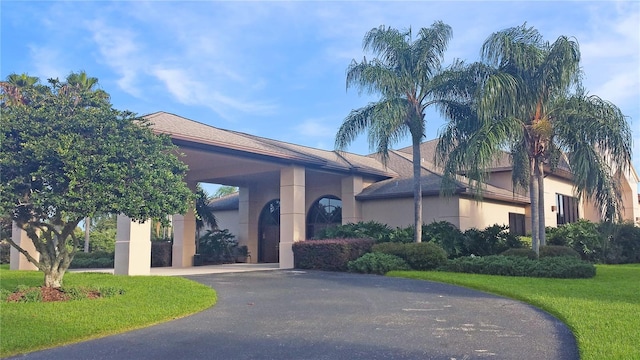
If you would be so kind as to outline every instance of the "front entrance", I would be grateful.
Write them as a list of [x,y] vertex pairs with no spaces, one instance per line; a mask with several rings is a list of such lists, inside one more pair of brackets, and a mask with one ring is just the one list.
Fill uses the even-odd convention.
[[265,205],[260,214],[259,221],[258,263],[278,263],[279,261],[280,224],[280,200],[276,199],[271,201]]

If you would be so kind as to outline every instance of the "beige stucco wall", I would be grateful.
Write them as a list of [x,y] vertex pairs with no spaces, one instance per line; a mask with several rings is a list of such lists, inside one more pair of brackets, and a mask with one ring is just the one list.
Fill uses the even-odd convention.
[[223,211],[216,211],[215,214],[217,223],[219,229],[227,229],[231,233],[237,237],[238,237],[239,233],[239,214],[238,210],[227,210]]
[[471,228],[484,229],[495,224],[502,225],[509,225],[509,213],[513,213],[526,215],[526,210],[524,205],[510,204],[502,202],[498,202],[487,199],[479,202],[471,198],[461,198],[459,207],[460,215],[460,229],[465,230]]
[[[375,221],[387,224],[392,227],[405,227],[413,225],[413,198],[392,198],[390,199],[369,200],[362,202],[362,213],[363,221]],[[436,221],[440,221],[444,220],[450,222],[456,226],[459,226],[458,208],[458,201],[457,197],[446,198],[438,197],[425,197],[423,200],[423,223],[427,224]]]

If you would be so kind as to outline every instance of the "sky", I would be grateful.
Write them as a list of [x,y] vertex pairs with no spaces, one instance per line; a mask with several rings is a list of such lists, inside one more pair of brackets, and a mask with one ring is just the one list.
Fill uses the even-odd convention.
[[[24,73],[41,78],[64,78],[71,72],[86,71],[89,76],[97,77],[101,88],[110,94],[114,108],[142,114],[165,111],[216,127],[332,151],[336,132],[349,112],[377,99],[374,95],[360,94],[356,88],[346,89],[346,70],[351,61],[372,55],[362,51],[362,39],[366,32],[381,25],[417,31],[440,20],[452,27],[453,35],[443,61],[445,66],[457,59],[477,61],[482,43],[491,33],[525,23],[537,29],[551,43],[563,34],[579,42],[584,77],[583,83],[588,92],[615,103],[628,118],[634,137],[633,165],[640,172],[640,1],[316,1],[114,1],[21,1],[1,0],[0,5],[1,39],[0,75],[3,79],[12,73]],[[427,139],[436,138],[445,121],[433,110],[426,113]],[[359,154],[372,153],[363,134],[346,150]],[[398,148],[411,145],[408,138],[393,147]]]

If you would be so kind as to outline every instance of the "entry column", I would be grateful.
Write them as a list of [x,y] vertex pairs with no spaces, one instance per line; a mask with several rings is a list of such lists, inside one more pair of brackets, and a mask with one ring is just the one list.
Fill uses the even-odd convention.
[[150,238],[151,230],[151,221],[148,220],[143,223],[132,221],[129,217],[119,214],[117,217],[117,227],[115,248],[114,273],[121,275],[149,275],[151,262],[151,242]]
[[193,260],[196,249],[196,239],[195,212],[191,206],[185,215],[173,214],[173,238],[172,261],[172,267],[191,267],[193,264]]
[[305,240],[305,180],[305,167],[293,166],[281,169],[280,188],[280,230],[279,267],[289,269],[294,267],[292,246],[294,242]]
[[[40,254],[36,249],[31,239],[27,235],[26,231],[20,229],[14,221],[12,224],[12,239],[13,241],[37,260],[39,260]],[[39,270],[35,265],[28,261],[26,257],[18,251],[15,247],[11,246],[10,249],[10,270]]]

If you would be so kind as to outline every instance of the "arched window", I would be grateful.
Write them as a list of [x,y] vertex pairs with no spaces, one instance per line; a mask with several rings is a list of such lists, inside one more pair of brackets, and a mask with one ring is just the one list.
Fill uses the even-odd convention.
[[342,203],[340,199],[334,196],[329,195],[321,198],[314,202],[310,208],[307,217],[307,232],[306,234],[307,238],[313,238],[317,232],[323,229],[336,226],[342,224]]

